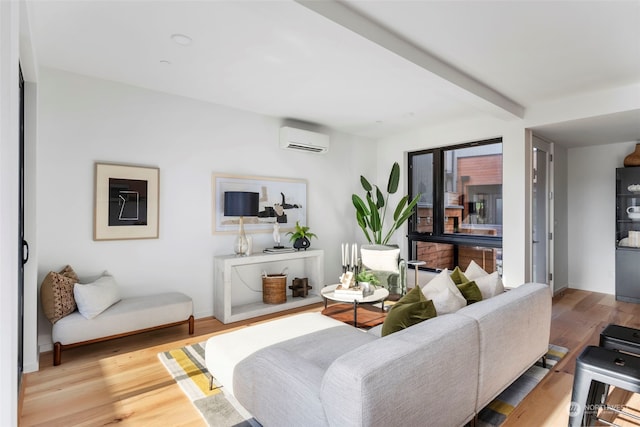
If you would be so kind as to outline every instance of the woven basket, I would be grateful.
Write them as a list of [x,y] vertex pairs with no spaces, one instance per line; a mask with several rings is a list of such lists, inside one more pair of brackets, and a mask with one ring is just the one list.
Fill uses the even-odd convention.
[[264,276],[262,276],[263,296],[263,302],[266,304],[278,304],[285,303],[287,299],[286,296],[286,282],[287,276],[280,274],[273,274]]

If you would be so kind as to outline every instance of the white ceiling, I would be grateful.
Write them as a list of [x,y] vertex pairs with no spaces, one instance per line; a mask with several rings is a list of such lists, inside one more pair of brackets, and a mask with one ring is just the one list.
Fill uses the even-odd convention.
[[[482,114],[509,119],[525,116],[528,107],[586,92],[614,88],[640,82],[640,1],[433,1],[351,0],[341,3],[314,0],[202,1],[143,0],[139,1],[53,0],[27,0],[37,64],[270,115],[308,122],[363,136],[382,137],[417,127]],[[605,141],[616,142],[640,139],[640,111],[538,128],[539,133],[562,143],[589,142],[594,132],[605,133]],[[169,37],[176,33],[188,35],[194,41],[188,46],[179,46]]]

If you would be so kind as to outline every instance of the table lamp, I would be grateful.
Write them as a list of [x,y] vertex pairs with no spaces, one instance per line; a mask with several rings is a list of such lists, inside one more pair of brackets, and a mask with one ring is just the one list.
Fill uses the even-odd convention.
[[241,257],[247,254],[249,247],[243,225],[243,217],[248,216],[257,216],[259,209],[259,193],[255,192],[229,191],[224,193],[224,216],[235,216],[239,217],[239,232],[234,245],[234,252]]

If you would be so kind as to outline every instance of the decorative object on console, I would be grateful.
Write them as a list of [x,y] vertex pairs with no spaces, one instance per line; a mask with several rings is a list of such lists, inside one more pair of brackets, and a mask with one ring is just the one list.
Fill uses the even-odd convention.
[[234,252],[238,255],[242,256],[247,254],[249,250],[249,244],[244,229],[243,220],[244,216],[251,217],[257,216],[259,204],[259,194],[254,192],[234,191],[224,192],[224,216],[229,217],[239,217],[239,228],[238,235],[234,244]]
[[307,297],[309,290],[313,288],[308,283],[308,278],[294,278],[292,281],[292,285],[288,287],[292,290],[292,297]]
[[290,241],[293,242],[293,247],[298,250],[302,249],[306,250],[310,245],[310,238],[317,237],[314,233],[309,232],[310,227],[306,226],[300,226],[298,220],[295,225],[295,232],[288,232],[287,235],[290,235]]
[[640,166],[640,143],[639,141],[636,145],[634,152],[633,152],[626,156],[623,163],[625,167],[635,167]]
[[379,188],[375,185],[375,200],[373,194],[374,188],[364,176],[360,177],[361,184],[366,193],[366,203],[356,194],[352,194],[352,202],[355,208],[357,221],[369,243],[386,245],[397,229],[401,227],[408,218],[412,216],[421,194],[417,194],[412,201],[408,203],[409,196],[405,195],[398,203],[393,214],[393,224],[383,237],[384,223],[390,195],[397,193],[400,176],[400,169],[399,165],[396,161],[392,167],[388,180],[386,197],[383,195]]
[[259,194],[259,205],[257,215],[249,220],[245,221],[244,227],[247,233],[274,233],[274,223],[279,224],[279,232],[293,231],[295,222],[306,223],[306,194],[307,184],[305,180],[282,178],[275,178],[251,176],[241,176],[221,174],[213,174],[212,179],[213,194],[212,221],[212,234],[231,234],[237,230],[237,218],[226,218],[224,214],[224,192],[236,191],[255,192]]
[[159,186],[159,168],[95,163],[95,195],[94,240],[141,239],[158,238]]
[[281,274],[268,274],[263,271],[262,278],[263,302],[266,304],[281,304],[287,302],[286,291],[286,281],[287,277],[285,268]]

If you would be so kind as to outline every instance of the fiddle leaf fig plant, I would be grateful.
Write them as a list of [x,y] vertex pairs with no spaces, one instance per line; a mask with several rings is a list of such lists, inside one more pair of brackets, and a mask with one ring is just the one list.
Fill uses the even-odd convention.
[[396,161],[392,167],[390,172],[385,196],[378,186],[372,186],[368,180],[363,176],[360,177],[360,181],[363,188],[366,192],[365,200],[355,194],[352,195],[352,201],[356,211],[356,216],[358,224],[363,231],[367,240],[371,245],[372,243],[386,245],[396,230],[400,228],[404,223],[412,214],[422,194],[417,194],[414,199],[409,202],[409,196],[405,195],[398,203],[393,212],[393,222],[388,231],[384,235],[384,227],[390,195],[397,193],[400,177],[400,166]]

